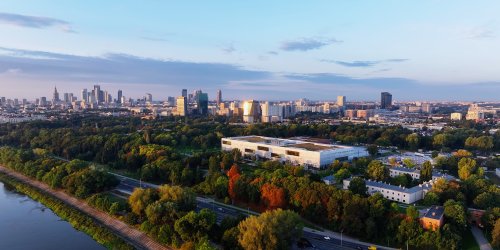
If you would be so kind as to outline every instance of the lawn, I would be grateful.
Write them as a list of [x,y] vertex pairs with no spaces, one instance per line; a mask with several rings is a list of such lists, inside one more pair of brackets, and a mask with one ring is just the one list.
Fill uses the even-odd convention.
[[466,250],[480,250],[479,246],[476,241],[471,231],[469,230],[467,230],[463,236],[463,249]]

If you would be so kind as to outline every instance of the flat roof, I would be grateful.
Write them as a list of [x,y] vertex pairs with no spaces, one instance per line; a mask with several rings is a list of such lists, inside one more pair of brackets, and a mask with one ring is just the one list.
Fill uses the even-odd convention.
[[251,135],[249,136],[244,136],[232,137],[222,138],[224,139],[231,140],[246,141],[246,142],[262,144],[281,147],[301,149],[311,151],[325,151],[346,148],[354,148],[349,146],[342,146],[322,143],[318,143],[304,140],[291,139],[287,139],[268,137]]
[[444,213],[444,208],[440,206],[433,206],[428,209],[428,210],[424,215],[423,217],[428,218],[434,219],[436,220],[440,220]]
[[418,169],[402,167],[394,166],[396,167],[391,167],[388,169],[393,170],[394,170],[407,173],[419,173],[420,171]]
[[296,144],[288,145],[288,147],[300,148],[305,149],[311,151],[318,151],[334,149],[336,147],[332,146],[328,146],[312,143],[300,143]]
[[[408,188],[405,187],[392,185],[381,181],[380,182],[371,180],[365,180],[366,186],[369,187],[374,187],[386,189],[394,191],[401,192],[409,194],[417,192],[417,191],[430,189],[433,186],[429,183],[425,183],[418,185],[414,187]],[[352,181],[352,178],[349,178],[348,181]]]

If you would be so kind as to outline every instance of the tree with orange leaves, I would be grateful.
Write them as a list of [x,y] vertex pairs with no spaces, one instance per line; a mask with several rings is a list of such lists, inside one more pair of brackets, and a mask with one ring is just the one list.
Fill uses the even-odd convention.
[[285,192],[283,188],[275,186],[275,185],[269,183],[265,183],[261,188],[261,199],[266,206],[266,207],[271,209],[280,208],[285,208],[286,204],[286,201]]
[[227,173],[227,175],[229,179],[228,188],[228,192],[231,199],[234,200],[236,197],[235,187],[237,182],[241,175],[240,170],[237,164],[233,164],[230,169]]

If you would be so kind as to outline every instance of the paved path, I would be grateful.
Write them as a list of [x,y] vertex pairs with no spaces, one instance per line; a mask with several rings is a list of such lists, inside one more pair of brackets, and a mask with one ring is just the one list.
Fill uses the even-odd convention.
[[484,236],[481,230],[475,226],[472,226],[471,229],[473,235],[475,239],[481,250],[492,250],[492,248],[488,241]]
[[51,189],[47,184],[32,179],[12,170],[2,166],[0,166],[0,172],[2,172],[44,192],[62,201],[84,213],[90,216],[132,245],[138,249],[153,249],[164,250],[171,249],[164,246],[155,241],[139,230],[101,211],[90,206],[85,202],[67,194],[63,191]]

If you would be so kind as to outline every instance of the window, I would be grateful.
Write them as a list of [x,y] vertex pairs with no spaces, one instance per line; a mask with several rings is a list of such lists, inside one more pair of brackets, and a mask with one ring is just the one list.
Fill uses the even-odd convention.
[[231,145],[231,143],[232,142],[228,141],[223,140],[222,143],[226,145]]
[[246,147],[245,152],[246,153],[254,153],[254,150],[252,149],[247,149]]
[[286,153],[288,155],[297,156],[298,157],[300,155],[299,152],[295,151],[287,150]]
[[275,153],[271,153],[271,157],[278,157],[279,159],[280,155]]
[[260,150],[265,151],[269,151],[269,148],[267,147],[262,146],[258,146],[257,149]]

